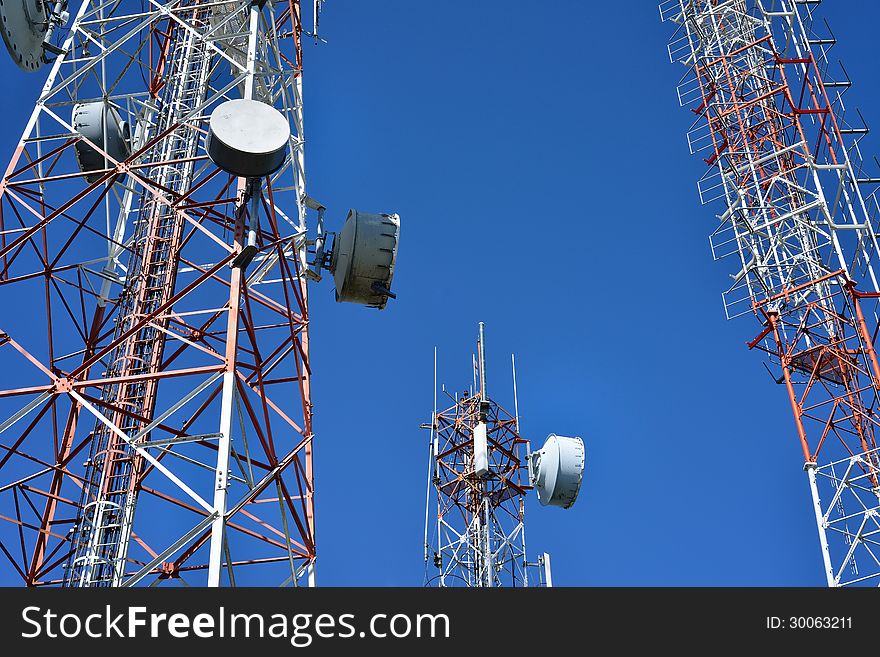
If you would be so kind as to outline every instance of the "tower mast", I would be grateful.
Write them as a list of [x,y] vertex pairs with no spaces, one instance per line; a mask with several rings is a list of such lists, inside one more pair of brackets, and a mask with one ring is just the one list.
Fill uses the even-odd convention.
[[484,324],[480,322],[477,349],[477,389],[471,394],[466,390],[458,396],[449,396],[454,405],[434,414],[431,450],[432,473],[428,486],[434,491],[434,499],[428,503],[435,511],[436,524],[432,549],[433,570],[428,565],[427,585],[446,587],[453,586],[484,587],[528,585],[528,564],[526,558],[523,496],[531,487],[523,476],[525,440],[518,433],[515,419],[488,396],[486,382],[486,348]]
[[[487,390],[487,354],[484,324],[480,322],[476,357],[478,380],[473,391],[465,390],[460,396],[447,394],[453,404],[444,410],[437,412],[436,389],[436,349],[434,381],[435,393],[432,423],[422,427],[431,429],[429,473],[425,539],[426,586],[521,587],[530,585],[530,569],[539,576],[531,578],[531,584],[550,585],[549,555],[543,555],[537,563],[528,563],[525,538],[525,495],[534,487],[542,504],[570,508],[578,497],[584,470],[584,447],[582,439],[551,435],[541,450],[530,453],[529,442],[520,436],[518,412],[512,416],[490,397]],[[429,537],[429,519],[432,511],[435,522],[433,537]],[[518,410],[514,369],[514,403]]]
[[[1,552],[27,585],[122,586],[175,579],[209,584],[314,583],[315,542],[307,272],[309,266],[302,128],[302,29],[299,0],[259,3],[192,0],[105,3],[83,0],[67,30],[57,30],[47,81],[0,185],[0,292],[8,308],[23,303],[28,313],[4,312],[0,346],[3,380],[0,403],[0,500],[16,513],[0,525]],[[277,109],[293,127],[284,167],[255,181],[226,173],[209,160],[202,147],[212,109],[235,98],[254,98]],[[240,262],[250,232],[257,252],[248,269]]]
[[728,318],[749,314],[758,320],[757,334],[748,341],[748,348],[762,351],[774,366],[791,412],[817,524],[824,577],[829,586],[880,583],[878,453],[876,437],[880,367],[874,345],[880,289],[875,271],[880,255],[874,224],[880,207],[873,191],[878,181],[863,175],[859,143],[868,130],[846,113],[842,95],[851,85],[843,70],[827,59],[835,38],[813,19],[819,0],[669,0],[660,5],[661,18],[678,26],[669,46],[670,60],[687,66],[687,73],[678,89],[679,100],[697,116],[687,138],[693,153],[701,153],[707,167],[698,184],[701,202],[721,205],[722,211],[710,238],[714,257],[734,259],[732,282],[722,298]]

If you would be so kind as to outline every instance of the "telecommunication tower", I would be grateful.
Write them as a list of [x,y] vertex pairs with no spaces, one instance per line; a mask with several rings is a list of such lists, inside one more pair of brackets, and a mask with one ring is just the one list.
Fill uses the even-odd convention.
[[786,403],[793,415],[819,536],[824,575],[829,586],[880,584],[880,538],[877,431],[880,366],[874,344],[878,329],[878,285],[877,186],[880,180],[865,174],[859,144],[868,131],[859,115],[846,107],[843,96],[851,85],[844,69],[828,60],[835,39],[827,25],[814,19],[821,0],[669,0],[660,5],[661,18],[678,26],[668,48],[670,60],[688,67],[678,87],[679,101],[696,115],[688,136],[691,153],[701,153],[707,167],[697,186],[702,203],[722,207],[709,240],[715,259],[732,258],[731,284],[722,296],[727,316],[752,315],[760,324],[747,347],[763,352],[774,368],[774,379],[786,390]]
[[314,584],[316,555],[311,382],[316,364],[310,359],[308,289],[326,267],[334,274],[338,300],[385,307],[396,260],[399,217],[352,212],[330,246],[324,224],[325,207],[306,194],[302,86],[303,36],[317,37],[319,0],[313,2],[313,33],[304,31],[300,0],[84,0],[70,17],[66,1],[6,0],[0,4],[3,39],[14,61],[24,70],[48,69],[48,77],[0,185],[0,556],[26,585],[121,586],[177,581],[207,585]]
[[[474,362],[474,386],[460,394],[449,395],[454,404],[442,411],[437,411],[435,354],[435,396],[432,423],[423,426],[431,431],[425,530],[426,585],[444,587],[520,587],[539,584],[551,587],[550,556],[544,552],[534,564],[527,561],[525,534],[525,494],[536,487],[541,504],[570,508],[577,498],[583,477],[584,447],[582,439],[551,435],[540,452],[530,453],[528,441],[520,436],[515,371],[513,377],[515,415],[506,411],[487,395],[484,324],[479,325],[478,355]],[[529,571],[538,568],[537,578],[529,579]]]

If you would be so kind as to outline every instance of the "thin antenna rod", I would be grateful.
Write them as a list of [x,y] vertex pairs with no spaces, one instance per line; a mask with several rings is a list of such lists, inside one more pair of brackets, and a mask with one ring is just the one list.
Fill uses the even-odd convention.
[[473,381],[472,386],[470,390],[470,394],[472,395],[476,394],[477,388],[477,381],[478,373],[477,375],[478,368],[476,355],[472,354],[472,371]]
[[435,345],[434,352],[434,374],[433,397],[433,408],[430,435],[429,456],[427,475],[425,514],[424,547],[424,558],[427,563],[429,556],[428,530],[429,524],[429,515],[430,493],[432,485],[432,476],[434,464],[435,444],[435,433],[437,426],[436,418],[437,416],[437,348]]
[[479,321],[479,362],[480,386],[481,400],[487,400],[486,385],[485,349],[484,323]]
[[516,428],[517,433],[519,433],[520,429],[518,406],[517,386],[516,379],[516,373],[515,356],[512,352],[511,356],[512,370],[513,387]]

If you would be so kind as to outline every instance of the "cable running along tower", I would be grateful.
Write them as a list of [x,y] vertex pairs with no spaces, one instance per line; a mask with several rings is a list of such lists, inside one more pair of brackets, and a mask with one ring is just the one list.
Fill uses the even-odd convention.
[[859,115],[847,109],[843,98],[851,83],[842,67],[832,64],[827,56],[835,41],[826,23],[814,19],[820,0],[670,0],[660,5],[661,18],[677,26],[669,47],[670,60],[688,67],[678,89],[679,101],[696,116],[687,137],[692,153],[701,155],[707,167],[697,186],[702,203],[721,208],[710,240],[715,259],[730,258],[731,284],[722,296],[728,318],[751,314],[758,322],[747,347],[764,352],[792,412],[816,520],[825,579],[829,586],[863,584],[880,585],[880,539],[877,429],[880,368],[876,351],[878,292],[877,189],[879,180],[864,174],[859,142],[868,132]]
[[[299,1],[181,0],[85,0],[76,8],[34,0],[6,0],[2,7],[4,40],[13,59],[23,70],[48,69],[48,78],[0,185],[0,509],[0,557],[27,585],[124,586],[178,581],[205,585],[315,584],[314,472],[308,289],[326,267],[334,273],[338,299],[383,308],[389,296],[399,227],[397,215],[367,215],[353,211],[331,248],[324,226],[324,206],[305,194],[302,82],[303,23]],[[320,0],[313,4],[315,34]]]

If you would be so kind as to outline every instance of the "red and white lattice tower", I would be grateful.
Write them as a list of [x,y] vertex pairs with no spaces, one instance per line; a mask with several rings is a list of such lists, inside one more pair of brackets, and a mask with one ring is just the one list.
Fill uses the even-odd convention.
[[[8,0],[1,12],[17,25],[3,37],[22,69],[48,68],[48,78],[0,185],[0,552],[7,585],[15,574],[26,585],[127,586],[165,581],[215,585],[314,584],[315,544],[311,379],[315,368],[309,356],[308,281],[318,279],[324,258],[323,206],[306,196],[302,96],[302,25],[300,0],[158,0],[82,1],[68,21],[65,3]],[[205,140],[217,106],[236,99],[262,103],[291,127],[279,146],[281,167],[265,175],[227,173],[207,157]],[[26,24],[35,7],[50,16],[46,22]],[[260,158],[259,140],[249,132],[244,140]],[[375,287],[379,308],[392,293]],[[389,283],[396,246],[384,265]]]
[[877,430],[880,369],[875,346],[879,287],[876,269],[880,259],[876,230],[878,206],[875,190],[879,181],[863,175],[859,143],[867,131],[844,106],[843,95],[850,83],[842,69],[831,65],[827,55],[835,40],[813,17],[820,0],[670,0],[660,5],[661,18],[678,26],[669,46],[670,61],[683,63],[688,70],[677,90],[682,104],[696,115],[688,137],[692,153],[701,153],[707,168],[698,185],[701,201],[723,207],[710,239],[715,259],[733,259],[732,283],[722,296],[728,317],[751,314],[760,325],[747,346],[764,352],[776,369],[793,415],[819,533],[822,561],[828,585],[880,584],[880,537]]
[[487,393],[485,325],[480,321],[477,356],[474,360],[473,387],[455,395],[446,392],[453,405],[437,410],[435,353],[435,395],[432,422],[422,427],[430,429],[428,481],[425,523],[425,585],[441,587],[504,587],[553,586],[549,553],[542,553],[533,564],[527,560],[525,533],[525,495],[534,487],[541,504],[569,509],[577,499],[583,477],[585,450],[581,438],[550,435],[543,448],[535,452],[530,451],[529,442],[520,435],[515,366],[513,371],[514,415],[505,410]]

